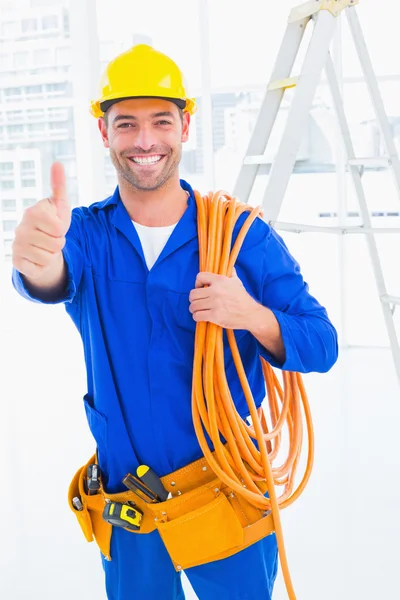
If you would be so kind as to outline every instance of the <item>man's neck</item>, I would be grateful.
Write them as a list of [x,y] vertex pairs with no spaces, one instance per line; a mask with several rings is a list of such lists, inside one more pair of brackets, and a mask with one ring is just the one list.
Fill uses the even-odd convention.
[[169,182],[161,188],[153,191],[148,191],[138,190],[132,187],[127,181],[119,177],[119,190],[122,202],[123,202],[131,219],[137,223],[147,226],[153,227],[166,226],[177,223],[187,208],[187,193],[180,185],[179,179]]

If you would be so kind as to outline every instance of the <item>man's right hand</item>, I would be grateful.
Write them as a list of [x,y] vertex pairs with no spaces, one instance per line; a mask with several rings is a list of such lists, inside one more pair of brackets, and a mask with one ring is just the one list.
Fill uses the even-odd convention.
[[29,280],[34,286],[46,287],[59,284],[63,269],[63,263],[62,250],[66,241],[65,236],[70,226],[71,220],[71,208],[67,199],[65,174],[63,166],[59,163],[53,163],[51,170],[51,185],[52,193],[51,197],[41,200],[26,210],[21,222],[15,231],[15,236],[12,248],[13,252],[12,261],[15,268]]

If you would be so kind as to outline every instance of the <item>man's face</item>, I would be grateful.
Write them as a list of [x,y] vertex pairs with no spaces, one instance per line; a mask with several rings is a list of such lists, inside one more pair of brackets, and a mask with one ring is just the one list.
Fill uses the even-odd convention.
[[110,155],[114,166],[118,173],[137,190],[148,191],[156,190],[164,186],[166,182],[172,178],[177,171],[181,159],[182,149],[182,143],[187,141],[191,116],[184,112],[183,121],[178,107],[173,103],[166,100],[149,98],[122,100],[111,106],[107,113],[107,126],[104,119],[99,119],[99,128],[102,135],[104,146],[110,148]]

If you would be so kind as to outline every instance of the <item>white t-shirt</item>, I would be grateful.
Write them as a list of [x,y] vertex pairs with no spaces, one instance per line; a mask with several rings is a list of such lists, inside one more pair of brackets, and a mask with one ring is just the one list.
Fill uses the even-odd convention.
[[150,270],[157,260],[166,244],[176,225],[174,224],[170,226],[156,227],[150,227],[139,224],[131,220],[136,230],[140,240],[148,269]]

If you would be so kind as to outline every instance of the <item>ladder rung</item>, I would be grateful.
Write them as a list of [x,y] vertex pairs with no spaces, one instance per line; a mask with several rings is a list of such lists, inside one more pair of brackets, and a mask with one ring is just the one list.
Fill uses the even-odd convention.
[[367,228],[363,226],[324,226],[300,224],[277,221],[269,221],[269,224],[276,229],[296,233],[325,233],[342,235],[355,234],[400,234],[400,228]]
[[291,78],[286,78],[281,80],[277,80],[270,83],[268,87],[268,91],[270,91],[280,89],[287,89],[292,88],[296,86],[298,81],[298,77],[289,77]]
[[384,303],[391,304],[400,305],[400,297],[388,295],[385,295],[381,296],[381,301]]
[[361,157],[348,160],[348,165],[353,166],[358,166],[381,167],[388,167],[391,163],[389,157]]
[[[359,158],[349,159],[347,162],[349,166],[357,166],[382,167],[386,167],[390,166],[391,162],[388,157],[366,157],[364,158]],[[265,155],[246,156],[243,164],[250,165],[271,164],[272,160]]]
[[246,156],[244,159],[243,163],[246,165],[255,165],[268,164],[272,164],[272,162],[270,158],[269,158],[265,155],[256,155],[252,156]]
[[319,226],[300,224],[283,222],[277,221],[269,221],[269,225],[275,229],[295,233],[322,233],[341,234],[344,227],[340,227]]

